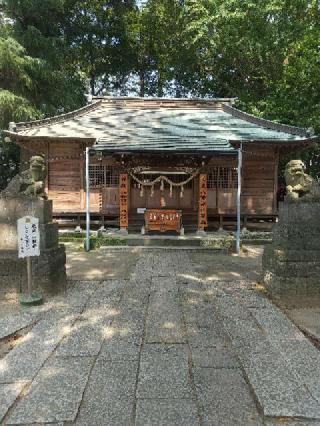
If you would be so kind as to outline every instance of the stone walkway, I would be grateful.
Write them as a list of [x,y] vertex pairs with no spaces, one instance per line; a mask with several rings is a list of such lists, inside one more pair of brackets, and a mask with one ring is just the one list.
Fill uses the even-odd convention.
[[185,426],[208,425],[256,426],[269,425],[320,425],[320,353],[279,309],[254,288],[254,280],[204,280],[193,257],[185,251],[166,252],[162,250],[145,253],[139,257],[130,278],[101,281],[76,281],[68,287],[67,296],[59,295],[42,306],[16,312],[0,318],[0,339],[24,327],[25,332],[12,349],[0,359],[0,423],[4,425],[30,424],[81,425],[181,425]]

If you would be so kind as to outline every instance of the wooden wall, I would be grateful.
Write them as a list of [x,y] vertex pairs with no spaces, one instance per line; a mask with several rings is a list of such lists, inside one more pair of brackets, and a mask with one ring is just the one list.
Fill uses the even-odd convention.
[[256,147],[248,144],[244,146],[243,161],[243,173],[241,202],[242,206],[242,212],[249,214],[272,214],[276,213],[276,197],[278,176],[278,155],[276,151],[272,146],[261,148]]
[[[81,142],[50,142],[43,142],[41,150],[49,159],[48,166],[47,187],[49,199],[52,199],[54,212],[61,213],[65,212],[74,213],[85,211],[84,168],[84,160],[83,155],[85,148]],[[244,144],[242,182],[241,213],[246,214],[276,214],[276,200],[278,157],[277,150],[272,146]],[[236,188],[224,189],[217,190],[213,188],[208,190],[208,208],[209,214],[236,214]],[[110,213],[117,214],[118,193],[116,188],[110,188],[111,192],[106,193],[102,190],[92,188],[90,196],[91,212],[100,212],[103,205],[110,205]],[[237,167],[237,156],[217,156],[212,158],[208,164],[208,169],[219,165],[225,167]],[[191,210],[195,207],[193,201],[198,197],[194,192],[191,203],[186,192],[186,197],[179,200],[180,208]],[[130,205],[132,202],[132,197],[141,200],[137,190],[136,198],[130,193]],[[103,161],[112,164],[112,160],[104,159]],[[28,156],[24,151],[23,158],[27,160]],[[108,200],[111,196],[112,202]]]
[[[48,156],[49,160],[48,167],[48,195],[49,199],[53,200],[53,210],[56,212],[75,212],[80,211],[84,208],[83,173],[82,169],[83,165],[83,161],[80,157],[83,151],[80,143],[50,142],[48,145]],[[71,159],[64,159],[68,157]]]
[[[241,204],[241,213],[246,214],[272,214],[276,213],[276,197],[277,185],[278,163],[278,156],[277,152],[273,146],[264,146],[244,144],[243,151],[242,185]],[[216,214],[236,214],[236,202],[237,188],[229,189],[208,189],[208,205],[209,213]],[[213,167],[217,166],[230,167],[237,167],[237,156],[219,156],[211,159],[208,165],[208,170]]]
[[[83,155],[85,148],[81,143],[76,142],[70,143],[54,142],[49,144],[48,155],[49,160],[48,169],[48,197],[53,200],[53,211],[59,213],[84,212],[86,203],[85,196],[85,160]],[[114,214],[118,212],[118,208],[115,205],[119,203],[118,196],[118,188],[90,188],[90,208],[91,212],[96,213],[103,211],[106,213],[110,213]],[[111,159],[103,158],[100,162],[96,159],[91,159],[90,164],[100,164],[115,165]],[[70,157],[70,159],[60,159],[64,157]]]
[[[236,200],[237,188],[212,188],[208,187],[208,213],[215,214],[234,214],[236,210]],[[218,166],[220,167],[231,168],[237,168],[237,158],[233,155],[231,156],[221,156],[213,157],[209,162],[207,168],[208,173],[209,171]]]

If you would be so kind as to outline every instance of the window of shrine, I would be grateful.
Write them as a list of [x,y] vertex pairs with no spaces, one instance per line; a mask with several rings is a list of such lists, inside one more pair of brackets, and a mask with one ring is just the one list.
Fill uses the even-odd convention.
[[237,188],[237,169],[233,167],[227,167],[217,166],[213,167],[208,171],[207,186],[210,189],[228,189]]
[[112,187],[118,187],[119,183],[119,170],[116,168],[108,165],[100,164],[90,164],[89,167],[89,180],[91,188]]

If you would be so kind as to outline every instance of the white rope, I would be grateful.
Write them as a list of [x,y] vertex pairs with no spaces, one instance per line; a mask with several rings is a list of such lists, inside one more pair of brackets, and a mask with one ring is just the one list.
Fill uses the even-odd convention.
[[148,187],[152,187],[157,183],[166,181],[170,186],[178,187],[182,187],[191,181],[199,172],[200,171],[195,171],[189,178],[182,182],[177,183],[172,181],[166,176],[162,175],[150,182],[144,182],[138,178],[133,174],[129,172],[130,175],[139,185]]

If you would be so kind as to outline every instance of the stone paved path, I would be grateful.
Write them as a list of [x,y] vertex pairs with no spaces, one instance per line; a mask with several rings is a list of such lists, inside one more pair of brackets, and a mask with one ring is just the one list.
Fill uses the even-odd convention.
[[259,426],[266,425],[320,425],[320,353],[279,309],[261,294],[254,290],[254,280],[204,280],[188,252],[163,250],[145,253],[139,258],[129,279],[82,282],[75,282],[68,290],[67,296],[58,296],[43,306],[10,316],[7,322],[3,319],[2,336],[22,327],[29,326],[28,331],[11,351],[0,360],[0,425],[35,424],[68,425],[135,425],[139,426],[178,425],[188,426],[205,425]]

